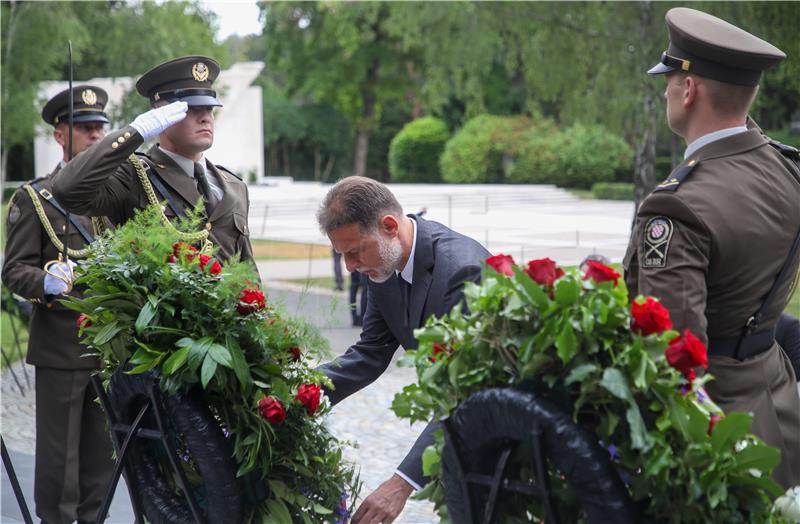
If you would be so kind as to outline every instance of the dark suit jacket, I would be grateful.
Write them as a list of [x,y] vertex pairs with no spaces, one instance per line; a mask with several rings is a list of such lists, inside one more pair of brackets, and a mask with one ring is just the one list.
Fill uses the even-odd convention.
[[[438,223],[409,215],[417,220],[417,235],[414,262],[413,282],[410,289],[408,315],[404,306],[397,275],[382,283],[368,282],[369,297],[362,332],[358,341],[332,363],[322,366],[322,370],[334,382],[335,390],[325,392],[334,404],[372,383],[386,370],[397,348],[401,345],[407,350],[414,349],[418,346],[412,330],[422,327],[430,316],[443,316],[462,300],[464,281],[479,282],[481,263],[491,254],[477,242]],[[421,459],[424,449],[432,443],[435,427],[432,423],[422,433],[398,469],[420,484],[424,484]]]
[[[30,320],[28,348],[26,360],[31,365],[57,369],[97,369],[99,364],[95,357],[81,357],[90,351],[79,342],[76,323],[78,313],[61,305],[56,297],[44,294],[45,263],[58,258],[59,252],[46,232],[35,210],[30,196],[22,186],[14,194],[10,202],[6,229],[7,235],[2,273],[3,280],[10,290],[33,303],[33,312]],[[37,195],[47,218],[55,231],[61,235],[66,223],[66,216],[44,198]],[[87,241],[73,225],[69,227],[69,248],[77,250],[86,247]],[[88,234],[94,234],[89,217],[71,215],[72,219],[81,225]],[[35,181],[41,189],[52,192],[51,175]],[[80,296],[78,289],[73,289],[69,295]]]
[[784,313],[780,316],[776,325],[776,340],[780,345],[791,361],[794,369],[797,381],[800,382],[800,319]]
[[[72,212],[89,216],[107,216],[115,225],[122,224],[134,216],[134,211],[147,207],[149,203],[145,192],[133,166],[127,159],[144,142],[140,134],[130,127],[108,134],[105,138],[74,158],[53,179],[53,193],[66,209]],[[207,161],[207,169],[213,173],[224,191],[224,197],[213,210],[209,219],[212,226],[209,238],[219,249],[219,257],[225,261],[236,255],[243,260],[253,259],[247,224],[249,201],[246,184],[232,173]],[[200,197],[193,180],[165,154],[154,145],[146,154],[140,154],[139,159],[160,178],[181,213],[183,209],[194,206]],[[168,206],[165,212],[172,219],[175,214]],[[162,199],[156,190],[157,199]]]

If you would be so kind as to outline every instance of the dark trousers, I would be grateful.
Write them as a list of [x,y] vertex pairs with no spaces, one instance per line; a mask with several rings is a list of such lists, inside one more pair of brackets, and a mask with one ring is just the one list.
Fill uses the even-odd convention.
[[[357,270],[350,274],[350,287],[349,292],[351,313],[353,325],[361,325],[363,320],[363,315],[365,314],[367,305],[367,294],[368,276],[360,274]],[[360,306],[358,299],[359,289],[360,291]]]
[[34,495],[37,516],[49,524],[70,524],[76,520],[94,521],[111,478],[114,463],[112,459],[113,450],[104,415],[89,379],[92,370],[66,370],[36,367],[36,441]]

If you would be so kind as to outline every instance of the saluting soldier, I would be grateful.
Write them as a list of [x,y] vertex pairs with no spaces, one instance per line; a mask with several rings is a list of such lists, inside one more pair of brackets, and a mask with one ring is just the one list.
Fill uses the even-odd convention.
[[90,85],[81,85],[58,93],[43,107],[42,116],[45,122],[54,127],[53,136],[63,151],[63,159],[51,174],[22,186],[11,198],[7,220],[7,237],[2,275],[5,284],[15,293],[34,303],[26,362],[36,367],[36,440],[34,494],[37,515],[46,523],[94,522],[113,470],[112,447],[104,416],[89,380],[90,376],[100,366],[97,358],[85,356],[90,351],[78,340],[77,313],[59,304],[56,299],[66,294],[79,295],[71,286],[72,260],[48,266],[49,274],[44,268],[49,261],[59,259],[66,231],[69,258],[81,258],[96,232],[90,218],[71,214],[68,223],[64,208],[52,195],[52,177],[62,169],[68,159],[69,97],[73,96],[73,153],[79,153],[103,138],[108,120],[104,111],[108,96],[104,90]]
[[683,162],[645,199],[638,212],[633,239],[625,258],[626,278],[631,293],[658,296],[669,310],[676,330],[688,328],[707,344],[709,356],[708,372],[716,378],[706,386],[709,394],[723,410],[754,413],[752,432],[782,452],[781,461],[773,476],[784,488],[800,484],[800,400],[791,363],[775,340],[775,324],[786,305],[800,262],[800,253],[792,250],[800,231],[800,152],[768,139],[754,124],[748,128],[748,111],[756,95],[761,72],[783,61],[785,54],[771,44],[720,19],[689,8],[673,8],[665,15],[670,37],[669,48],[649,73],[666,75],[666,110],[669,127],[687,143]]
[[[163,202],[165,216],[171,220],[183,215],[203,198],[210,241],[219,248],[219,257],[225,260],[236,257],[245,260],[253,259],[247,223],[249,203],[247,186],[240,178],[226,168],[212,163],[205,158],[204,152],[212,146],[214,137],[214,109],[222,106],[211,86],[219,73],[219,63],[205,56],[186,56],[165,62],[144,73],[136,83],[137,93],[149,99],[152,109],[138,116],[129,126],[112,133],[67,164],[53,179],[54,193],[68,211],[95,216],[106,216],[115,224],[121,224],[133,217],[135,211],[157,202]],[[135,152],[144,141],[156,137],[160,140],[145,153]]]

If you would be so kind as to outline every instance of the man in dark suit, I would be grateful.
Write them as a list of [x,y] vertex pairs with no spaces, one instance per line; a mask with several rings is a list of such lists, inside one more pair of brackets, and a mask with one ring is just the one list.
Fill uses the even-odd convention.
[[[367,307],[359,340],[340,357],[322,368],[336,388],[325,393],[334,404],[372,383],[387,369],[397,348],[401,345],[408,351],[418,346],[413,331],[424,325],[429,317],[445,315],[463,299],[463,284],[468,281],[477,282],[480,278],[481,263],[491,254],[480,244],[439,224],[414,215],[405,216],[395,197],[383,184],[364,177],[347,177],[333,186],[326,196],[317,215],[320,227],[328,236],[334,249],[343,254],[348,271],[356,271],[369,278]],[[409,495],[424,483],[421,458],[425,448],[433,442],[434,424],[425,429],[392,477],[366,498],[353,517],[352,524],[390,523],[400,514]]]
[[[121,224],[133,217],[134,212],[156,202],[165,202],[165,214],[170,220],[182,215],[203,197],[209,241],[219,248],[219,257],[225,260],[235,257],[245,261],[253,258],[247,223],[249,203],[247,186],[240,178],[222,166],[213,164],[204,157],[204,152],[212,146],[214,137],[214,109],[222,105],[211,86],[219,73],[219,65],[213,59],[202,56],[186,56],[162,63],[143,74],[136,84],[139,94],[149,99],[153,109],[137,117],[130,125],[109,134],[106,138],[72,160],[53,179],[53,192],[67,210],[78,214],[107,216],[114,224]],[[135,152],[143,142],[157,137],[160,141],[145,154]]]
[[[34,304],[29,327],[30,336],[26,361],[36,367],[36,438],[34,494],[37,515],[46,523],[94,522],[113,472],[112,447],[103,414],[89,378],[99,367],[98,358],[83,356],[91,351],[79,342],[77,325],[78,314],[57,302],[64,295],[81,296],[72,286],[73,259],[85,257],[87,244],[93,240],[95,232],[90,218],[72,214],[68,219],[60,204],[52,195],[52,176],[60,170],[69,158],[69,98],[73,99],[73,152],[79,153],[103,138],[108,120],[104,111],[108,94],[96,86],[82,85],[58,93],[43,107],[42,116],[46,123],[53,126],[53,137],[63,149],[63,159],[51,174],[26,184],[15,192],[10,202],[2,277],[9,289]],[[66,232],[70,261],[45,265],[52,260],[57,260],[62,251]]]

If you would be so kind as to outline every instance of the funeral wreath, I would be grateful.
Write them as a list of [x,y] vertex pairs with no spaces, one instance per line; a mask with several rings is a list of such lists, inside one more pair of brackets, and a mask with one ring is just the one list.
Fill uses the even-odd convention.
[[[261,286],[253,264],[246,262],[221,262],[194,245],[177,240],[174,228],[163,226],[158,207],[145,210],[115,232],[98,238],[87,261],[79,267],[77,284],[85,288],[85,299],[70,299],[67,305],[81,313],[78,323],[84,342],[102,359],[101,376],[107,384],[117,372],[130,376],[154,374],[165,396],[188,391],[198,392],[225,436],[226,445],[218,451],[234,457],[238,479],[246,479],[248,495],[243,516],[245,522],[304,523],[345,522],[359,486],[357,473],[342,457],[343,445],[330,434],[323,420],[330,407],[321,395],[320,386],[326,379],[309,366],[313,356],[324,350],[325,342],[311,325],[284,315]],[[188,451],[181,464],[190,480],[198,477],[191,455]],[[197,220],[190,218],[179,229],[197,229]]]

